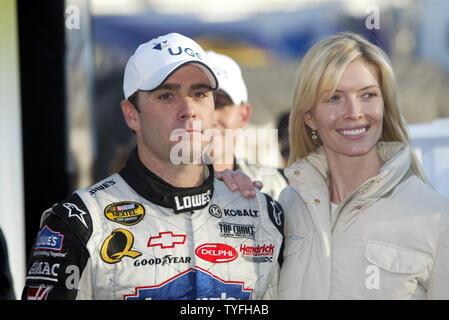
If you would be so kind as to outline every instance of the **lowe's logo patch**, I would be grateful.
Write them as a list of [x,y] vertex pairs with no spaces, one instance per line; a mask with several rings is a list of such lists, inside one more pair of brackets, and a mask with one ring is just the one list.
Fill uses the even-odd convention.
[[252,293],[252,289],[244,289],[244,282],[234,281],[225,281],[205,270],[199,267],[189,269],[158,285],[142,287],[137,287],[135,293],[131,295],[125,295],[124,300],[189,300],[250,300]]
[[38,233],[35,246],[35,250],[45,249],[48,250],[61,251],[63,243],[64,235],[59,232],[51,230],[47,225],[45,225],[42,230]]
[[174,212],[177,213],[196,210],[204,208],[210,202],[211,198],[211,191],[207,190],[206,192],[199,194],[188,195],[183,197],[176,195],[174,197]]

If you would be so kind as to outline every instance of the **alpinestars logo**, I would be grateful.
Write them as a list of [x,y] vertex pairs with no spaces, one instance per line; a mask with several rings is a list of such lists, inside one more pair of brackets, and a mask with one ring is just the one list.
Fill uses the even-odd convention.
[[68,218],[75,217],[87,228],[89,228],[88,227],[84,218],[84,214],[85,216],[87,213],[78,208],[75,204],[69,203],[64,203],[62,206],[68,210]]
[[244,282],[236,281],[227,281],[197,266],[189,269],[165,281],[158,285],[142,287],[137,287],[134,294],[123,296],[124,300],[196,300],[247,300],[251,299],[253,290],[245,288]]
[[282,216],[282,211],[279,207],[278,203],[276,201],[272,200],[270,201],[271,207],[272,205],[274,219],[277,225],[280,226],[282,225],[281,214]]

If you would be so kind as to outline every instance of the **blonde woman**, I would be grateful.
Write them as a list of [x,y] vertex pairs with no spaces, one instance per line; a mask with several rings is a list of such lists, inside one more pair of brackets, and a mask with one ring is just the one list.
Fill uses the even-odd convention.
[[399,109],[394,75],[387,55],[379,48],[360,36],[352,33],[341,33],[323,39],[312,47],[302,60],[299,66],[289,125],[290,149],[289,168],[285,170],[290,185],[281,192],[279,200],[284,210],[286,222],[284,260],[280,278],[279,299],[449,299],[449,201],[432,189],[410,148],[405,124]]

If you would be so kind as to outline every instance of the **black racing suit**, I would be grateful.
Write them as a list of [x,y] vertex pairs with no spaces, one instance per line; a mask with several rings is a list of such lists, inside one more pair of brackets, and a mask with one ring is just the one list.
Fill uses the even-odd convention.
[[256,198],[244,199],[239,192],[231,192],[224,183],[214,178],[212,166],[205,166],[206,179],[201,186],[192,188],[178,188],[171,186],[146,168],[141,162],[135,149],[131,154],[126,166],[119,172],[87,189],[76,191],[62,202],[44,212],[40,229],[30,256],[22,299],[259,299],[277,299],[277,288],[280,262],[283,244],[283,213],[279,204],[267,195],[257,192]]

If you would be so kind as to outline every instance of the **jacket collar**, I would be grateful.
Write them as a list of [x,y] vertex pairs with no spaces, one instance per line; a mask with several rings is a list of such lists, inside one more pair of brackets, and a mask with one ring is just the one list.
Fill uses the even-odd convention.
[[125,166],[119,173],[129,186],[141,196],[147,200],[157,205],[171,209],[176,213],[189,212],[203,208],[207,206],[212,198],[214,190],[213,181],[214,183],[214,172],[212,164],[205,167],[205,174],[207,177],[203,183],[199,187],[183,188],[179,188],[171,185],[149,170],[145,166],[140,160],[137,151],[136,147],[130,154],[129,158]]
[[[408,176],[410,165],[410,148],[402,142],[378,142],[382,145],[378,150],[380,156],[385,162],[377,175],[366,181],[350,195],[347,197],[362,196],[365,198],[377,198],[386,194],[400,182],[404,177]],[[329,180],[329,170],[326,156],[323,147],[321,147],[303,159],[297,161],[284,171],[289,181],[289,184],[303,197],[311,196],[319,194],[322,197],[324,193],[329,198],[328,182]]]

